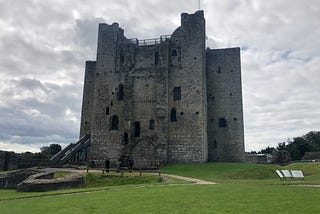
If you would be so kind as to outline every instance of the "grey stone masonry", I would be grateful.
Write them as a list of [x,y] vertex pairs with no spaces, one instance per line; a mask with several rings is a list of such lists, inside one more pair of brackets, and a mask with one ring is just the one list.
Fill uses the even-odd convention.
[[95,79],[95,74],[96,62],[94,61],[87,61],[85,67],[84,89],[83,92],[82,110],[81,121],[80,138],[85,135],[91,133],[92,114],[93,100],[94,91]]
[[[220,50],[205,50],[205,21],[203,11],[198,11],[193,14],[181,13],[181,25],[169,36],[165,35],[155,39],[140,40],[136,39],[128,39],[124,36],[124,32],[117,23],[99,25],[97,55],[96,62],[86,62],[80,135],[91,134],[91,145],[89,151],[89,159],[99,166],[103,166],[105,160],[109,159],[112,166],[120,165],[125,166],[133,159],[135,168],[150,168],[166,162],[187,163],[203,163],[209,160],[214,161],[242,161],[244,153],[242,109],[240,54],[239,48]],[[227,125],[221,128],[213,125],[218,123],[223,117]],[[211,101],[212,97],[216,97],[216,101]]]
[[208,121],[208,138],[209,160],[212,161],[244,161],[244,135],[243,120],[242,97],[241,76],[240,53],[240,48],[230,48],[226,49],[206,50],[207,79]]

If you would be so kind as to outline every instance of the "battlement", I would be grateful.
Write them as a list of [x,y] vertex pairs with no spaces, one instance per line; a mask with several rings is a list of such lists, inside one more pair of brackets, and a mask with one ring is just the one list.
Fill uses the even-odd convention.
[[146,39],[139,40],[138,38],[133,38],[129,39],[130,42],[138,46],[146,46],[159,44],[171,38],[171,35],[162,35],[158,38]]

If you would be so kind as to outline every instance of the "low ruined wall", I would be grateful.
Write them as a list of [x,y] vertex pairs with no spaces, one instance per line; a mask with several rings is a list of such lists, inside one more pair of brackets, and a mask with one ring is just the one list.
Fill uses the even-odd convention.
[[0,174],[0,189],[15,189],[19,183],[20,183],[26,179],[30,176],[40,172],[39,170],[29,169],[25,169],[27,170],[21,170]]
[[274,160],[272,156],[273,155],[267,154],[246,154],[245,156],[245,160],[246,162],[255,163],[270,163],[274,162]]
[[64,177],[55,179],[53,179],[53,173],[42,173],[31,176],[22,182],[17,186],[17,190],[27,192],[34,191],[36,192],[63,189],[81,187],[83,184],[83,177],[82,175],[77,173],[73,173]]
[[301,160],[320,160],[320,152],[306,152],[302,158]]
[[18,158],[16,153],[7,151],[1,151],[0,149],[0,171],[4,171],[17,169],[18,167]]

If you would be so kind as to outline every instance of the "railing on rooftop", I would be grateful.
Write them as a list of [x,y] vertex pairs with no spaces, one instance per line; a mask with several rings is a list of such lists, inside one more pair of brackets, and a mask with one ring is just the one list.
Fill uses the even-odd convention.
[[145,46],[159,44],[166,40],[171,38],[171,35],[161,35],[160,38],[148,39],[139,40],[136,38],[129,39],[131,43],[132,43],[138,46]]

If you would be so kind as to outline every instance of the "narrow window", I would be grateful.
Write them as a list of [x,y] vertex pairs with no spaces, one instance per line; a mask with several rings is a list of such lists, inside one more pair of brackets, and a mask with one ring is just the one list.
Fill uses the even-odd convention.
[[109,115],[109,107],[107,107],[106,110],[106,115]]
[[181,100],[181,87],[174,87],[174,93],[173,91],[174,96],[174,100]]
[[219,127],[227,127],[227,120],[224,118],[220,118],[219,121]]
[[120,101],[124,99],[124,89],[123,84],[120,84],[118,88],[118,100]]
[[218,66],[218,71],[216,72],[221,73],[221,68],[222,67]]
[[177,50],[175,49],[174,48],[171,52],[171,56],[175,57],[176,55],[177,57]]
[[153,129],[151,130],[155,129],[155,121],[153,119],[149,121],[149,129]]
[[124,56],[122,52],[120,55],[120,64],[122,65],[124,62]]
[[154,53],[154,65],[158,65],[159,63],[159,52],[158,51]]
[[124,132],[124,138],[123,136],[124,140],[124,144],[128,144],[129,141],[128,137],[128,133],[126,132]]
[[217,141],[215,139],[213,143],[213,148],[216,149],[217,147]]
[[176,109],[174,108],[171,109],[170,120],[172,122],[177,122],[176,113]]
[[118,130],[118,127],[119,119],[117,115],[113,115],[112,117],[111,126],[111,130]]
[[136,121],[134,123],[134,128],[133,126],[134,130],[132,131],[134,131],[133,135],[135,136],[133,137],[140,137],[140,122]]

